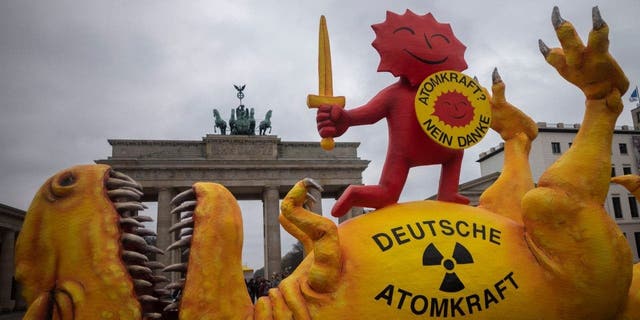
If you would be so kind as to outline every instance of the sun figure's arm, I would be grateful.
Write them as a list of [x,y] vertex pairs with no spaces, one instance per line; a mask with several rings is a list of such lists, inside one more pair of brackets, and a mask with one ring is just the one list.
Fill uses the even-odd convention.
[[391,85],[381,91],[368,102],[361,106],[349,110],[336,106],[323,106],[318,109],[317,118],[318,131],[321,137],[340,137],[349,127],[354,126],[373,124],[388,116],[394,89],[396,85]]

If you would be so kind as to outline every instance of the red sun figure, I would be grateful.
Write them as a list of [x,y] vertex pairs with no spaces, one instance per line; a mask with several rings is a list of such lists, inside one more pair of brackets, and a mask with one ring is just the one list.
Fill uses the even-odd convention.
[[[388,71],[400,79],[381,91],[367,103],[359,107],[347,110],[337,106],[326,105],[318,109],[317,118],[318,130],[321,137],[337,137],[342,135],[349,127],[372,124],[386,117],[388,126],[389,144],[386,158],[380,180],[378,185],[356,186],[349,186],[338,200],[332,210],[332,216],[341,217],[354,206],[380,208],[397,202],[405,183],[410,167],[438,164],[442,166],[437,200],[467,204],[469,200],[458,193],[459,176],[463,153],[463,149],[450,149],[440,145],[427,136],[419,125],[415,112],[414,99],[419,85],[428,76],[436,72],[447,70],[463,71],[468,67],[464,59],[465,46],[455,37],[449,24],[442,24],[436,21],[431,13],[420,17],[408,9],[402,16],[388,11],[385,22],[371,26],[377,35],[372,44],[382,57],[377,71]],[[451,111],[450,121],[460,114]],[[467,120],[464,118],[454,123],[461,123]]]
[[456,92],[446,92],[437,97],[435,102],[433,115],[437,116],[442,122],[452,127],[465,127],[474,119],[474,109],[467,97],[460,93]]

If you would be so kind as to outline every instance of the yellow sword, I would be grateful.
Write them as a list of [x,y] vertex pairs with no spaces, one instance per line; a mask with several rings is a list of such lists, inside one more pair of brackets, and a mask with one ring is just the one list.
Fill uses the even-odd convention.
[[[333,96],[332,73],[330,48],[329,39],[325,17],[323,14],[320,18],[319,37],[318,69],[319,83],[319,91],[318,95],[309,94],[307,97],[307,104],[309,108],[318,108],[323,105],[329,105],[338,106],[343,108],[345,105],[345,96]],[[332,150],[335,144],[332,137],[322,138],[321,147],[325,150]]]

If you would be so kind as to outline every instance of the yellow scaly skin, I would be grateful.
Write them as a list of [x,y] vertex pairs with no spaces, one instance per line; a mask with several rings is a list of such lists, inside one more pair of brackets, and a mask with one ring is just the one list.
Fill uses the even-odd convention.
[[245,287],[241,261],[243,236],[242,227],[242,218],[238,204],[232,194],[225,188],[218,184],[201,182],[193,185],[198,203],[194,213],[194,230],[190,250],[188,270],[183,294],[180,306],[180,319],[184,320],[197,319],[205,320],[210,319],[252,319],[253,306]]
[[27,212],[24,223],[16,244],[16,279],[22,283],[23,295],[30,306],[24,319],[45,319],[51,303],[53,307],[53,319],[141,319],[141,309],[135,295],[131,279],[120,258],[120,248],[119,217],[105,191],[105,181],[109,167],[102,165],[76,166],[57,174],[44,183],[35,196]]
[[[627,303],[623,317],[624,320],[640,319],[640,263],[636,263],[633,268],[633,279],[629,293]],[[640,175],[624,175],[622,176],[618,176],[611,179],[612,182],[622,185],[638,199],[640,199]]]

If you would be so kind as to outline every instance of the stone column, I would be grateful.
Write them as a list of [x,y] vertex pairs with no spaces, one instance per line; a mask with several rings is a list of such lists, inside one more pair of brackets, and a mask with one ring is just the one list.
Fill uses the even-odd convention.
[[1,235],[2,237],[0,251],[0,311],[11,311],[14,307],[14,302],[11,298],[12,284],[12,280],[14,273],[14,261],[15,239],[15,232],[11,230],[4,230]]
[[270,279],[273,272],[280,272],[281,263],[280,225],[278,220],[279,210],[279,192],[277,187],[273,186],[268,186],[263,191],[263,208],[264,230],[264,261],[265,259],[264,275],[266,279]]
[[316,202],[309,206],[308,210],[309,210],[320,215],[323,215],[322,208],[322,195],[320,191],[314,188],[309,188],[307,192],[317,200]]
[[361,207],[352,207],[344,216],[340,217],[338,221],[341,223],[348,220],[356,217],[363,214],[364,212],[363,208]]
[[[162,188],[158,190],[157,211],[157,237],[156,246],[162,250],[165,250],[172,243],[173,235],[169,235],[169,229],[173,224],[176,218],[170,214],[172,207],[170,204],[171,199],[177,194],[172,188]],[[156,255],[157,261],[158,261],[168,266],[172,263],[171,253],[166,253],[163,255]]]

